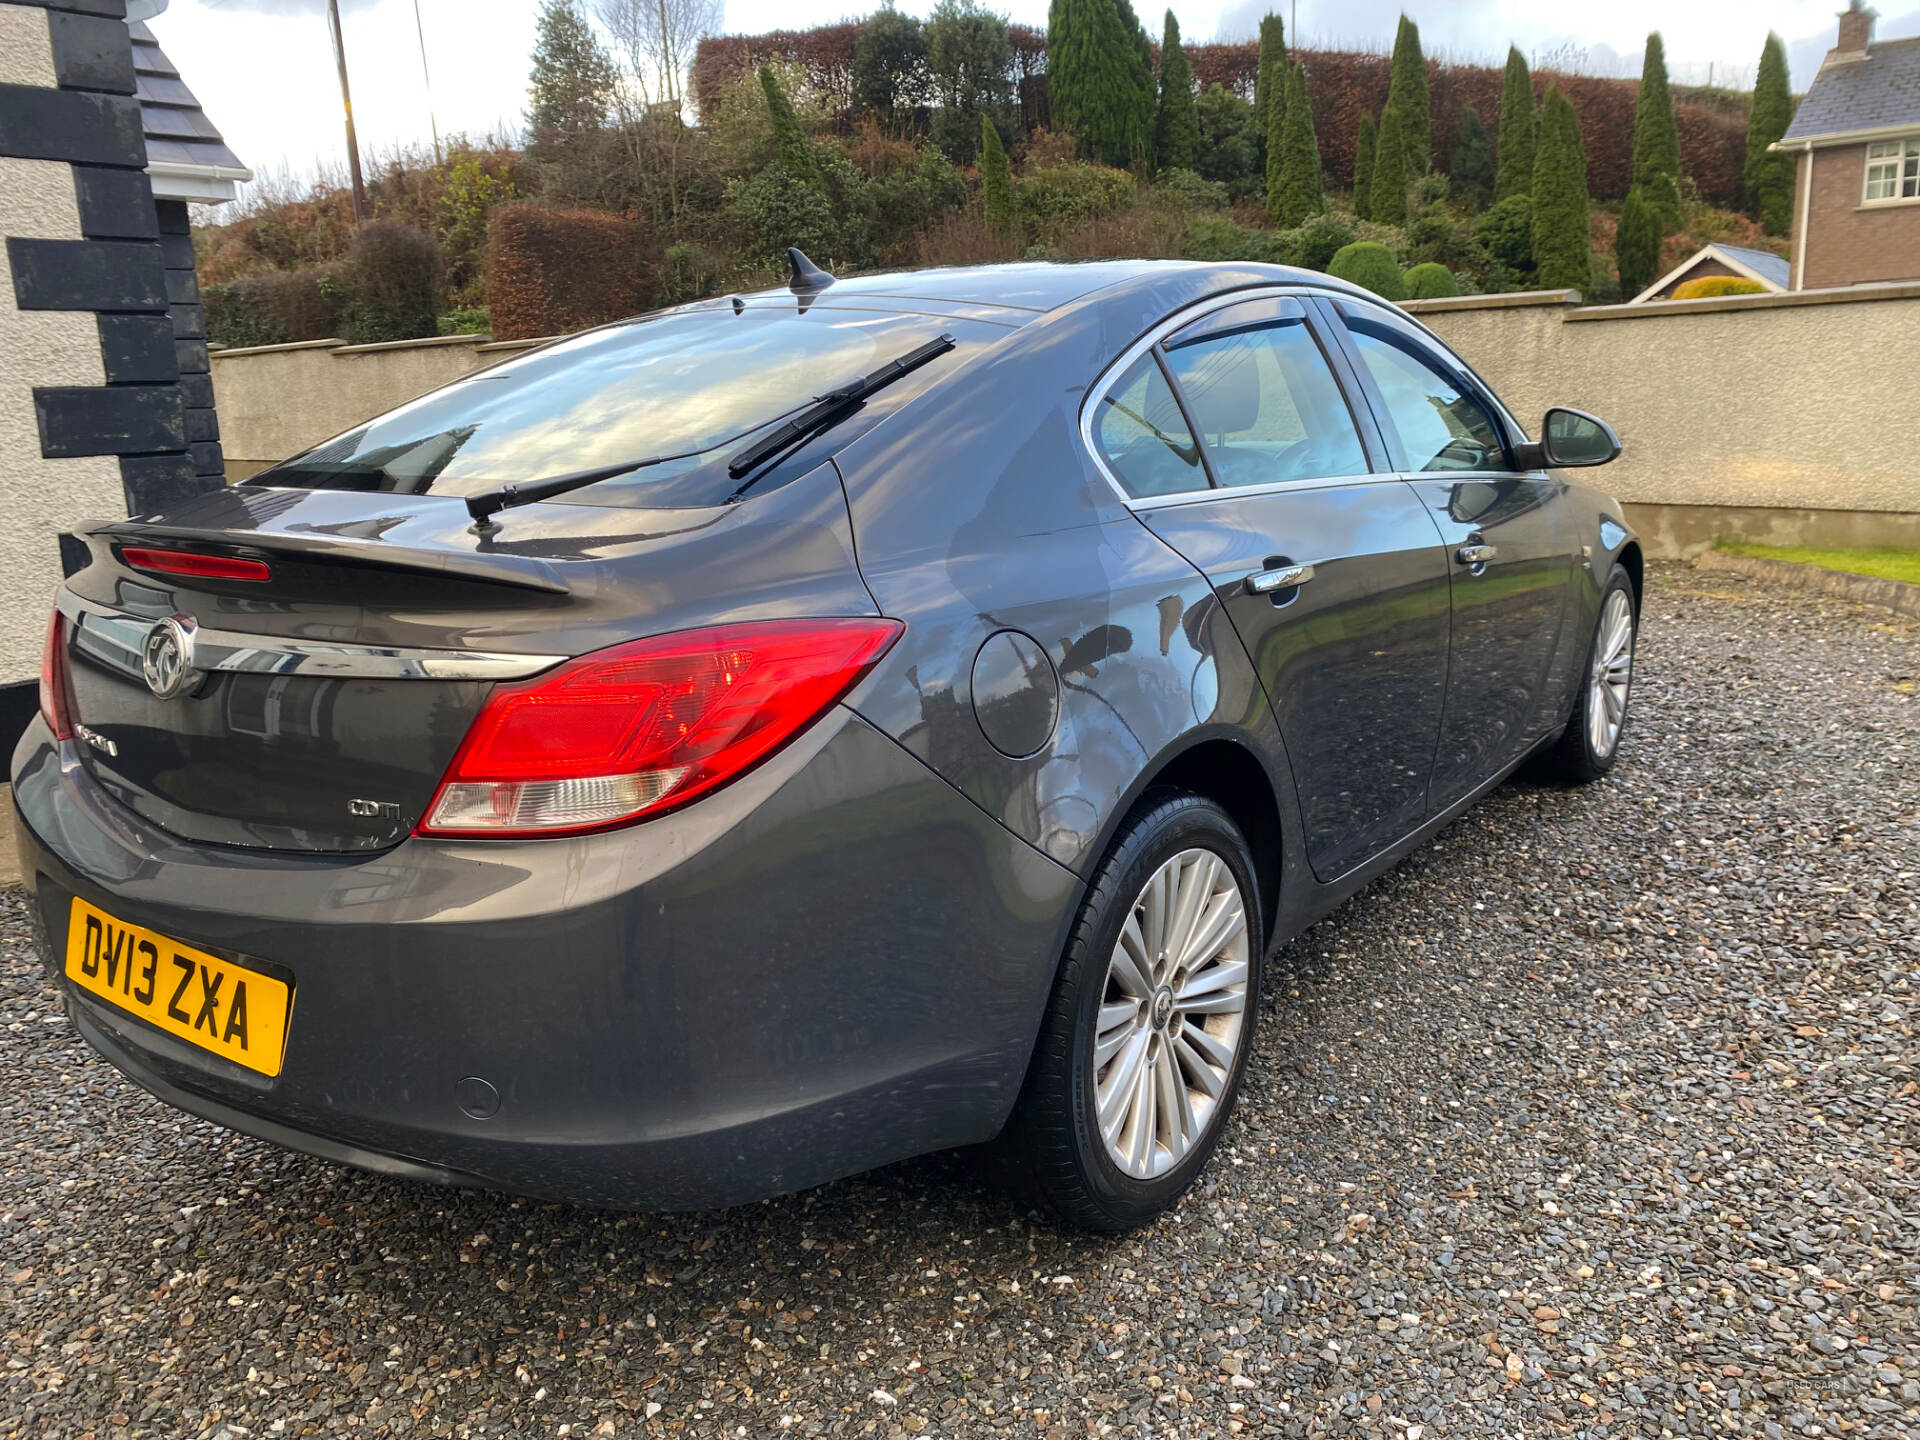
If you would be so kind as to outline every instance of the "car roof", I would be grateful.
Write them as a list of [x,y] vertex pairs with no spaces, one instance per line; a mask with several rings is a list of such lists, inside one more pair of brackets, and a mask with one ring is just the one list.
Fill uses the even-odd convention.
[[[1246,285],[1251,271],[1275,284],[1303,284],[1334,291],[1350,291],[1354,288],[1321,273],[1274,265],[1238,264],[1211,266],[1203,262],[1158,260],[1102,260],[1079,262],[1027,262],[923,269],[844,277],[817,294],[841,302],[852,299],[990,307],[1003,313],[991,317],[999,321],[1021,323],[1099,291],[1122,286],[1135,289],[1217,268],[1225,285]],[[743,300],[791,299],[793,290],[784,286],[743,296]]]

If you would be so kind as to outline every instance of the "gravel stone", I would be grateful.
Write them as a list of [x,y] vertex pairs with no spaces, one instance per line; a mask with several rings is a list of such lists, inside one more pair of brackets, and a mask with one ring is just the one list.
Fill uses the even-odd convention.
[[688,1216],[613,1216],[366,1176],[231,1134],[163,1107],[84,1049],[31,954],[23,897],[0,894],[0,1437],[557,1436],[1351,1436],[1398,1440],[1533,1436],[1920,1436],[1920,1101],[1913,1019],[1920,1001],[1920,790],[1915,753],[1920,625],[1729,575],[1654,568],[1625,757],[1608,781],[1577,792],[1513,782],[1277,958],[1246,1094],[1207,1179],[1151,1232],[1106,1241],[1060,1231],[980,1182],[965,1157],[935,1156],[764,1205]]

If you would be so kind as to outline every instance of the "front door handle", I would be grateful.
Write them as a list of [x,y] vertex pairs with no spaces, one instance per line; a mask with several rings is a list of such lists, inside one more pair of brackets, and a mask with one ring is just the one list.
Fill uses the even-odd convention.
[[1473,567],[1482,567],[1497,555],[1497,546],[1484,543],[1472,543],[1460,546],[1455,553],[1456,560],[1461,564]]
[[1314,574],[1314,567],[1310,564],[1297,564],[1274,568],[1247,575],[1244,579],[1244,586],[1250,594],[1271,594],[1280,590],[1296,587],[1311,580]]

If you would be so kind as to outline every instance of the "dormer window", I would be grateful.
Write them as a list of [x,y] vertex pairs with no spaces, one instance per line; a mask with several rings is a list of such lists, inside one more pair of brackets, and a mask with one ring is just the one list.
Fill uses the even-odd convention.
[[1864,198],[1865,204],[1920,198],[1920,134],[1895,140],[1872,143],[1868,146]]

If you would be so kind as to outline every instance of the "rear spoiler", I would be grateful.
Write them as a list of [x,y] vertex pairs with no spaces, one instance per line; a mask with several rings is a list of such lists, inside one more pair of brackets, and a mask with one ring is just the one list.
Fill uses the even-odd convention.
[[121,521],[83,531],[80,538],[109,544],[162,542],[187,547],[207,546],[269,557],[276,554],[496,584],[557,595],[570,594],[570,587],[551,564],[538,558],[485,550],[471,552],[401,546],[389,541],[319,533],[265,532]]

